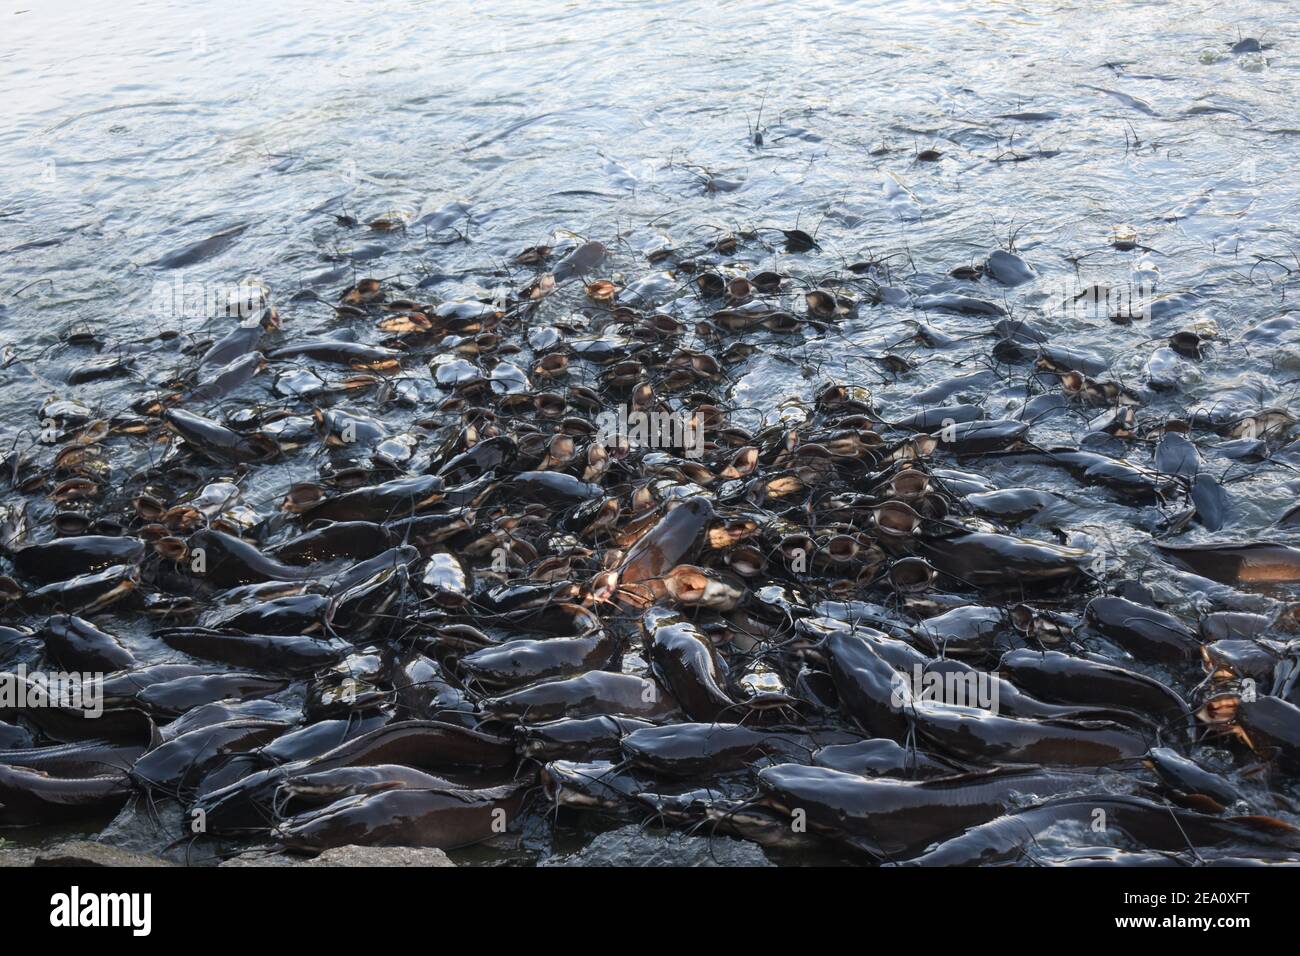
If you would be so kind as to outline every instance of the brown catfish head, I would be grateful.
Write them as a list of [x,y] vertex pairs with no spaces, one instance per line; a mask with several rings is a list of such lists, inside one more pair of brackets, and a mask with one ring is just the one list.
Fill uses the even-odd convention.
[[313,482],[305,482],[292,485],[286,495],[281,507],[284,511],[295,514],[303,513],[326,497],[325,490],[321,485]]
[[748,545],[739,545],[728,550],[724,556],[727,566],[735,573],[743,577],[756,577],[764,572],[767,567],[767,560],[765,554],[759,548]]
[[1008,615],[1011,625],[1022,634],[1037,641],[1044,647],[1056,647],[1072,636],[1074,628],[1069,620],[1063,617],[1021,602],[1011,608]]
[[663,584],[668,594],[680,605],[706,608],[722,611],[729,611],[735,608],[744,594],[744,586],[737,580],[717,572],[691,565],[678,565],[663,578]]
[[13,578],[7,575],[0,575],[0,603],[17,601],[21,599],[23,595],[23,590]]
[[904,500],[912,500],[922,497],[930,491],[931,487],[930,476],[916,468],[906,468],[895,473],[888,480],[884,489],[889,496]]
[[929,589],[933,584],[936,577],[936,570],[923,558],[912,556],[899,559],[892,564],[887,573],[888,582],[900,593],[918,593]]
[[899,500],[889,500],[871,509],[872,520],[876,530],[882,536],[898,539],[912,537],[920,526],[922,519],[910,506]]
[[188,555],[188,546],[183,539],[173,536],[169,536],[157,540],[153,543],[155,551],[161,556],[173,562],[178,563],[184,562]]
[[1208,725],[1212,732],[1236,737],[1253,750],[1255,746],[1245,729],[1236,722],[1237,713],[1241,702],[1240,696],[1234,692],[1212,695],[1195,713],[1196,718],[1203,723]]

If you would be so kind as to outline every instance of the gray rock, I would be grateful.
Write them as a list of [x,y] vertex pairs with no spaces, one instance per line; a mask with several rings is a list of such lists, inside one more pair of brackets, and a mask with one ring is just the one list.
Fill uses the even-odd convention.
[[32,865],[35,855],[35,850],[31,848],[6,845],[0,840],[0,868],[9,867],[24,867]]
[[32,866],[45,867],[162,867],[175,865],[155,856],[90,841],[71,841],[37,851]]
[[221,863],[222,867],[270,866],[283,867],[455,867],[443,850],[431,848],[397,847],[371,847],[351,845],[328,849],[315,858],[278,854],[245,853]]
[[636,826],[628,826],[600,834],[583,849],[573,854],[541,861],[542,866],[717,867],[764,867],[773,866],[758,845],[726,837],[714,836],[692,836],[679,831],[642,830]]
[[170,844],[184,834],[184,811],[177,802],[165,799],[156,799],[151,803],[138,795],[130,798],[119,813],[97,837],[100,842],[125,849],[160,854]]
[[219,863],[218,867],[292,867],[305,865],[311,862],[311,859],[273,852],[256,850],[242,853]]
[[212,864],[215,860],[215,849],[202,841],[190,839],[193,835],[183,807],[176,801],[159,797],[151,801],[141,796],[133,796],[118,814],[95,839],[100,843],[189,865]]

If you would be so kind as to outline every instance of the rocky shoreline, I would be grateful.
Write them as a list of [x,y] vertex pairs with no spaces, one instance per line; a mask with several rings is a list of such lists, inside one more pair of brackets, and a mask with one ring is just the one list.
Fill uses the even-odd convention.
[[[443,851],[431,848],[343,846],[326,851],[313,858],[291,856],[286,854],[242,854],[220,863],[222,867],[266,866],[271,867],[455,867]],[[99,842],[83,840],[62,843],[46,848],[0,848],[0,867],[167,867],[181,865],[164,858]]]

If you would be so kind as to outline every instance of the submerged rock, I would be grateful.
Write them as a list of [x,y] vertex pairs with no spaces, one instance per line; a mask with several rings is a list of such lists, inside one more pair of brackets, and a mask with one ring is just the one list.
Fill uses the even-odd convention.
[[72,841],[44,849],[37,852],[31,865],[41,867],[160,867],[173,866],[171,862],[152,855],[92,841]]
[[312,858],[285,853],[268,853],[251,851],[221,862],[220,867],[425,867],[447,868],[456,867],[443,850],[429,848],[399,847],[373,847],[350,845],[331,848]]
[[150,799],[142,794],[131,798],[113,820],[95,838],[97,844],[130,853],[156,858],[175,863],[198,865],[212,862],[215,858],[215,850],[212,846],[193,839],[186,813],[177,801],[164,798]]
[[644,830],[637,826],[629,826],[598,834],[587,847],[573,854],[556,856],[542,861],[541,866],[654,867],[734,867],[773,866],[759,847],[752,843],[725,837],[695,836],[672,830]]

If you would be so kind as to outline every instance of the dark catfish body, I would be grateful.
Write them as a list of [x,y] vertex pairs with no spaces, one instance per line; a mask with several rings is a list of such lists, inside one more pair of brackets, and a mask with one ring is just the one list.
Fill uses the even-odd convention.
[[57,610],[75,614],[91,614],[121,601],[134,593],[140,582],[139,568],[134,565],[114,565],[103,570],[84,574],[43,586],[25,595],[22,603],[33,610]]
[[625,585],[660,578],[684,559],[694,547],[701,533],[713,516],[713,509],[708,499],[693,495],[672,508],[630,548],[619,570],[619,583]]
[[439,552],[430,556],[422,570],[419,579],[420,588],[432,597],[437,604],[446,608],[458,608],[467,604],[470,599],[471,587],[470,576],[461,560],[455,555],[448,552]]
[[420,558],[419,549],[406,545],[387,549],[330,577],[327,594],[342,596],[376,581],[387,579],[395,569],[408,567]]
[[919,551],[941,572],[976,588],[994,588],[1002,586],[1064,586],[1078,581],[1094,558],[1086,551],[1006,535],[979,532],[950,538],[919,542]]
[[920,779],[952,775],[961,770],[957,766],[886,738],[877,738],[853,743],[830,745],[817,750],[812,757],[812,763],[817,766],[869,777],[880,776],[907,779]]
[[443,503],[444,507],[457,507],[455,511],[446,514],[436,513],[418,514],[387,523],[384,527],[393,542],[402,542],[422,548],[430,548],[440,544],[473,527],[476,518],[474,510],[454,505],[449,496]]
[[515,785],[478,790],[443,789],[396,789],[344,799],[320,809],[307,812],[281,822],[275,831],[278,839],[288,847],[305,850],[318,850],[347,845],[378,846],[413,846],[451,849],[476,843],[498,834],[517,816],[523,803],[524,787]]
[[580,761],[556,760],[545,765],[540,773],[545,795],[554,805],[584,809],[622,810],[635,803],[642,794],[655,791],[657,782],[653,775],[607,760]]
[[1300,772],[1300,708],[1280,698],[1269,696],[1261,696],[1252,701],[1242,700],[1238,705],[1236,717],[1238,726],[1245,731],[1252,746],[1264,755],[1275,757],[1279,763],[1293,773]]
[[304,509],[302,513],[308,520],[353,521],[380,522],[413,514],[442,500],[445,490],[445,481],[438,476],[424,475],[398,479],[380,484],[354,489],[333,497],[326,498]]
[[10,750],[31,748],[33,741],[31,734],[24,728],[0,721],[0,762],[3,762],[3,752]]
[[46,543],[29,545],[14,552],[12,556],[16,568],[23,576],[42,581],[65,581],[72,577],[100,572],[117,565],[139,564],[145,553],[144,543],[137,538],[94,535],[60,538]]
[[517,443],[508,436],[500,435],[480,441],[469,448],[443,461],[432,463],[430,470],[451,482],[471,481],[507,468],[515,459],[517,452]]
[[477,723],[478,719],[475,706],[469,694],[447,677],[441,664],[432,658],[417,652],[411,652],[400,660],[394,662],[390,675],[396,701],[396,716],[400,719],[429,719],[453,722]]
[[1118,597],[1094,598],[1085,608],[1085,620],[1093,630],[1113,641],[1135,657],[1173,663],[1185,662],[1199,658],[1201,643],[1190,629],[1173,615]]
[[[995,705],[998,713],[1011,717],[1040,718],[1045,719],[1060,718],[1122,721],[1126,718],[1132,720],[1133,715],[1126,712],[1080,704],[1069,705],[1045,702],[1019,690],[1014,684],[994,674],[979,671],[963,662],[947,659],[929,661],[922,669],[923,684],[926,675],[935,674],[943,683],[935,698],[945,703],[968,704],[987,708]],[[956,700],[948,696],[950,689],[960,695]],[[980,700],[979,695],[982,691],[987,700]],[[1156,719],[1153,723],[1159,724],[1163,722]]]
[[290,732],[267,745],[260,752],[269,764],[285,764],[311,759],[332,751],[350,741],[379,730],[388,723],[386,718],[379,716],[366,719],[331,719],[320,721]]
[[[1122,834],[1142,846],[1179,853],[1193,847],[1220,846],[1229,843],[1261,846],[1279,839],[1277,832],[1270,834],[1253,828],[1248,821],[1235,821],[1182,810],[1137,797],[1095,795],[1086,797],[1067,797],[998,817],[947,841],[911,861],[918,866],[970,866],[1012,861],[1044,852],[1035,845],[1037,836],[1049,828],[1072,825],[1083,832],[1104,818],[1107,833]],[[1280,837],[1287,845],[1297,846],[1294,833]]]
[[260,719],[291,723],[299,713],[295,708],[278,703],[270,699],[253,699],[244,701],[220,701],[195,708],[160,729],[160,736],[163,741],[173,740],[185,733],[202,728],[241,719]]
[[1217,582],[1232,585],[1255,585],[1288,584],[1300,582],[1300,549],[1272,542],[1193,546],[1155,545],[1156,549],[1166,558],[1185,570]]
[[347,366],[356,369],[380,369],[395,368],[404,353],[388,348],[330,339],[322,339],[302,342],[275,350],[268,354],[273,359],[305,358]]
[[408,767],[390,764],[372,766],[342,767],[329,770],[297,774],[287,777],[279,787],[278,795],[283,801],[291,803],[296,812],[307,806],[323,806],[345,798],[397,789],[436,789],[455,788],[450,780]]
[[45,642],[45,652],[48,659],[66,669],[85,671],[113,671],[133,667],[136,662],[134,656],[114,638],[82,618],[70,615],[55,615],[48,618],[41,634]]
[[1225,808],[1245,799],[1243,795],[1223,777],[1202,767],[1194,761],[1167,747],[1153,747],[1147,756],[1146,762],[1170,788],[1182,794],[1209,797]]
[[826,640],[826,650],[829,656],[828,666],[837,692],[846,709],[870,735],[898,741],[904,740],[909,728],[908,711],[911,701],[910,690],[893,666],[880,654],[867,638],[871,637],[889,640],[886,634],[860,626],[855,632],[844,631],[832,633]]
[[1128,499],[1141,503],[1156,503],[1177,488],[1173,479],[1156,471],[1093,452],[1067,448],[1054,448],[1048,450],[1025,453],[1013,451],[1009,455],[1026,457],[1064,467],[1082,481],[1107,487]]
[[810,825],[830,834],[849,838],[852,843],[884,857],[920,848],[941,837],[987,821],[1005,812],[1016,799],[1055,794],[1084,784],[1087,779],[1079,775],[1034,769],[1016,770],[1003,769],[916,782],[879,778],[872,779],[827,768],[787,764],[764,769],[758,773],[759,788],[770,801],[788,813],[802,808]]
[[627,735],[637,730],[657,726],[649,721],[619,716],[599,716],[584,718],[562,718],[558,720],[526,725],[519,728],[520,752],[524,756],[539,760],[574,759],[605,759],[617,757],[621,752],[621,741]]
[[244,434],[210,419],[179,409],[171,409],[164,413],[164,419],[170,428],[184,439],[187,445],[201,455],[221,463],[252,463],[266,461],[278,455],[280,450],[278,444],[268,436],[258,432]]
[[198,627],[168,629],[156,632],[156,636],[169,646],[197,658],[277,673],[295,674],[310,673],[332,666],[353,650],[353,646],[342,639],[298,636],[249,634]]
[[1111,722],[1056,719],[1044,720],[1005,717],[974,708],[924,704],[913,709],[912,714],[918,732],[922,739],[946,753],[971,761],[1064,766],[1101,766],[1145,754],[1150,742],[1146,736]]
[[512,740],[460,726],[438,721],[404,721],[391,723],[348,741],[311,761],[313,771],[340,766],[373,765],[379,763],[397,763],[421,769],[436,770],[458,767],[503,767],[514,763],[515,754]]
[[7,668],[13,664],[33,658],[39,653],[41,642],[29,629],[0,625],[0,668]]
[[1020,648],[1004,655],[997,670],[1013,683],[1043,700],[1069,705],[1111,707],[1129,710],[1151,717],[1155,723],[1186,723],[1190,718],[1190,708],[1180,695],[1154,678],[1117,666],[1053,651],[1041,652]]
[[940,448],[955,455],[968,456],[1003,450],[1018,445],[1029,430],[1029,425],[1024,422],[1009,420],[978,420],[953,424],[948,431],[940,431],[934,436],[940,439]]
[[100,688],[107,706],[134,703],[137,694],[151,686],[184,677],[214,673],[211,669],[190,663],[185,664],[161,664],[149,665],[109,675],[102,680]]
[[1199,623],[1199,631],[1202,638],[1210,642],[1251,639],[1264,633],[1272,623],[1270,617],[1256,613],[1223,611],[1206,614]]
[[676,723],[633,731],[622,740],[621,750],[633,766],[672,776],[688,777],[701,773],[737,770],[770,755],[781,754],[796,758],[801,755],[806,759],[810,753],[807,740],[793,734],[756,730],[737,724],[709,723]]
[[306,532],[276,546],[266,549],[265,554],[283,564],[303,566],[345,557],[361,560],[371,557],[388,548],[392,542],[389,532],[382,525],[369,521],[338,521]]
[[402,721],[390,723],[346,740],[337,746],[316,756],[252,773],[224,787],[206,792],[198,804],[206,811],[211,832],[243,832],[269,828],[269,811],[277,789],[284,780],[295,775],[328,771],[343,767],[395,764],[433,772],[453,768],[505,767],[515,762],[514,744],[509,740],[463,727],[436,721]]
[[166,717],[176,717],[195,707],[221,700],[263,697],[284,690],[288,685],[288,680],[252,674],[231,673],[187,676],[149,686],[136,695],[136,700],[154,714]]
[[708,638],[680,613],[653,607],[643,619],[645,639],[653,669],[658,679],[681,705],[684,711],[695,720],[713,722],[739,707],[723,688],[716,659]]
[[233,360],[224,366],[212,369],[187,393],[186,399],[198,402],[212,402],[234,391],[249,381],[265,367],[265,357],[260,353],[254,352]]
[[56,777],[90,777],[125,773],[144,752],[144,744],[117,744],[100,740],[83,741],[0,751],[0,765],[20,766],[44,772]]
[[148,264],[165,269],[186,268],[214,257],[218,255],[235,242],[248,228],[248,223],[239,223],[234,226],[165,254]]
[[[1038,273],[1022,258],[1014,253],[999,249],[992,252],[985,261],[985,271],[1004,285],[1015,286],[1032,280]],[[1023,117],[1040,117],[1048,114],[1016,114]]]
[[1053,494],[1030,488],[1008,488],[1000,490],[972,494],[962,497],[965,504],[978,514],[996,518],[1007,523],[1013,523],[1025,520],[1063,500]]
[[567,676],[601,668],[608,664],[619,643],[607,630],[599,629],[589,635],[570,638],[557,637],[539,640],[521,639],[477,651],[461,659],[460,668],[471,679],[488,687],[511,687],[551,678]]
[[191,788],[211,766],[227,757],[260,747],[290,728],[284,722],[245,718],[196,729],[168,741],[141,757],[132,767],[131,777],[142,785],[170,792]]
[[593,671],[576,677],[539,683],[482,701],[484,711],[503,718],[512,718],[530,722],[554,720],[563,717],[581,717],[607,715],[618,715],[653,720],[668,718],[679,712],[677,702],[660,688],[656,682],[632,675],[600,671]]
[[[236,785],[248,783],[248,792],[257,792],[256,780],[279,780],[277,775],[269,772],[282,765],[303,762],[332,750],[343,743],[383,726],[389,719],[384,713],[353,719],[326,719],[286,733],[254,751],[235,757],[206,774],[196,789],[196,798],[201,802],[214,793],[239,789]],[[243,808],[255,817],[261,808],[250,798]],[[227,811],[240,803],[237,795],[225,804]],[[187,719],[188,714],[167,729]]]
[[22,712],[24,718],[39,729],[47,738],[64,743],[101,740],[126,746],[145,745],[156,739],[157,728],[149,713],[139,706],[120,706],[106,706],[96,717],[93,710],[85,708],[54,706],[31,707]]
[[56,777],[39,770],[11,765],[0,765],[0,826],[43,824],[104,811],[125,801],[131,791],[125,775],[100,775],[77,778]]
[[304,593],[286,596],[247,606],[238,606],[228,609],[217,609],[201,618],[203,625],[217,629],[249,633],[291,636],[320,632],[332,618],[335,602],[329,595]]
[[503,493],[514,492],[529,500],[536,500],[557,505],[568,505],[575,504],[603,495],[604,491],[601,486],[561,472],[545,471],[521,472],[500,487]]
[[553,274],[554,280],[558,283],[574,276],[582,274],[598,267],[604,260],[607,254],[606,247],[601,243],[594,240],[582,243],[556,265]]
[[192,534],[186,542],[187,553],[184,559],[189,562],[190,570],[201,580],[217,588],[227,588],[270,581],[295,581],[308,579],[312,574],[309,570],[283,563],[275,557],[265,554],[249,541],[216,530],[206,529]]
[[199,364],[200,369],[210,370],[227,366],[236,361],[254,354],[264,335],[264,328],[260,323],[254,322],[237,327],[213,344],[201,358]]
[[1005,616],[999,609],[972,605],[957,608],[926,620],[915,627],[912,632],[918,642],[932,653],[948,656],[975,657],[986,656],[994,650],[996,636],[1005,631]]

